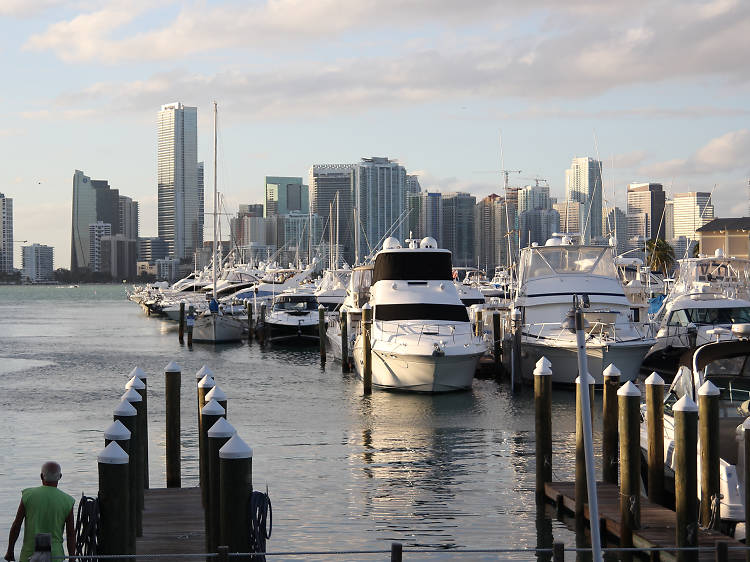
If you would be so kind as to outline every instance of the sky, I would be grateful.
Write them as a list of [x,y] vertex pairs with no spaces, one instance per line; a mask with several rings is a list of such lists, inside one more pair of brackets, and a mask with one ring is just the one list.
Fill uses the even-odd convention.
[[212,100],[219,106],[218,184],[229,213],[240,203],[263,202],[264,175],[306,176],[315,163],[350,163],[371,155],[398,159],[410,173],[419,174],[423,190],[466,191],[482,196],[501,190],[501,167],[522,172],[510,174],[511,185],[533,184],[535,178],[548,180],[553,195],[563,198],[565,170],[574,156],[590,156],[602,160],[605,201],[624,207],[627,183],[637,181],[662,182],[667,192],[712,191],[717,216],[747,216],[750,161],[750,2],[739,0],[690,1],[598,0],[269,0],[168,2],[133,0],[0,0],[0,191],[14,199],[16,267],[20,267],[20,240],[55,246],[55,267],[70,267],[72,173],[77,168],[141,202],[140,235],[156,235],[156,121],[160,105],[177,101],[199,108],[199,159],[206,160],[207,185],[212,177]]

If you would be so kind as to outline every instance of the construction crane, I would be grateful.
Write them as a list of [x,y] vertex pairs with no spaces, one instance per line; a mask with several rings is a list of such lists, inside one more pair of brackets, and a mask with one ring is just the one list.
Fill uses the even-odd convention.
[[503,169],[498,171],[504,176],[504,187],[507,195],[507,191],[509,186],[509,175],[512,173],[517,173],[519,174],[523,172],[520,170],[507,170]]

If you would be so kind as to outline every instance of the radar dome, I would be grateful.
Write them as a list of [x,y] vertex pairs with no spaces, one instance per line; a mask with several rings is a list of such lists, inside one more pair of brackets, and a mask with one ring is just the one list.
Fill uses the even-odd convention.
[[715,257],[720,258],[724,257],[724,253],[723,248],[717,248],[715,251]]
[[398,249],[402,247],[398,239],[394,237],[388,237],[383,243],[383,250]]
[[424,237],[420,242],[420,248],[428,248],[433,249],[437,248],[437,243],[435,239],[431,237]]

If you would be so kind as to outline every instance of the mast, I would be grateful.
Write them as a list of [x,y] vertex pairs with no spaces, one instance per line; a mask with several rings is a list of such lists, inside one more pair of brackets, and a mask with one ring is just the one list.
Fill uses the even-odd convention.
[[336,256],[335,267],[337,270],[339,267],[339,192],[337,190],[336,195],[336,248],[335,252]]
[[214,171],[213,186],[214,190],[213,205],[213,258],[212,262],[213,290],[213,298],[216,299],[216,285],[217,281],[216,277],[217,261],[217,211],[218,203],[217,180],[217,104],[214,100],[214,136],[213,140],[214,156]]

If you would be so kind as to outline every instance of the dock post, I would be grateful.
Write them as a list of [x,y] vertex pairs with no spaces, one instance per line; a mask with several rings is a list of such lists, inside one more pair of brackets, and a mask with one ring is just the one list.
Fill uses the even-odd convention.
[[342,309],[340,312],[341,350],[341,360],[342,372],[346,373],[349,372],[349,352],[348,329],[348,314],[346,310]]
[[511,389],[515,392],[516,385],[520,385],[522,380],[521,355],[521,343],[522,323],[521,325],[522,316],[521,311],[517,308],[513,308],[511,312],[512,330],[511,379]]
[[220,544],[228,546],[230,552],[249,553],[249,527],[247,519],[249,497],[252,491],[252,449],[235,433],[219,451],[220,479]]
[[664,409],[663,402],[665,381],[654,371],[645,381],[646,399],[647,445],[648,449],[647,454],[648,473],[647,484],[649,500],[659,505],[664,503]]
[[[104,433],[105,447],[115,441],[129,457],[130,460],[131,433],[123,423],[119,421],[115,421],[105,429]],[[138,491],[134,480],[131,476],[129,466],[128,471],[129,494],[128,513],[129,528],[128,529],[128,541],[130,552],[135,554],[136,536],[136,513],[138,508],[136,499]]]
[[500,318],[500,311],[494,311],[492,320],[493,326],[493,344],[494,372],[496,378],[500,378],[501,372],[501,346],[502,342],[500,334],[501,331],[500,326],[501,325]]
[[197,395],[198,405],[198,414],[200,418],[200,411],[205,404],[205,396],[214,386],[214,373],[208,366],[204,365],[196,372]]
[[[697,492],[697,469],[698,407],[689,395],[685,395],[672,407],[675,421],[674,437],[675,441],[674,459],[675,469],[675,505],[677,514],[676,537],[676,547],[697,547],[698,520]],[[698,553],[694,551],[684,551],[677,554],[678,561],[691,561],[698,560]]]
[[212,400],[215,400],[224,410],[223,418],[227,418],[227,412],[228,402],[226,393],[216,384],[205,396],[205,402],[206,404]]
[[391,542],[391,556],[390,558],[391,562],[402,562],[403,552],[403,547],[402,543],[396,542]]
[[193,341],[193,332],[195,320],[195,310],[193,305],[190,305],[188,311],[186,322],[187,332],[187,343],[188,347],[192,347]]
[[201,410],[199,428],[199,479],[201,491],[202,504],[204,508],[204,512],[207,512],[208,500],[208,469],[208,445],[207,438],[208,429],[214,425],[218,419],[225,415],[225,409],[214,400],[209,400]]
[[98,554],[121,555],[130,553],[130,520],[129,507],[130,503],[129,458],[127,454],[116,442],[112,442],[103,449],[98,456],[99,506],[100,513]]
[[[701,463],[700,521],[702,526],[714,529],[719,528],[720,518],[720,456],[719,447],[720,443],[719,426],[719,400],[720,390],[707,379],[698,390],[698,413]],[[713,517],[714,503],[716,503],[716,513]]]
[[266,320],[267,303],[265,301],[261,303],[260,310],[261,328],[259,332],[259,339],[264,345],[267,340],[268,332],[268,326]]
[[477,307],[475,310],[475,335],[482,338],[483,332],[483,313],[481,308]]
[[326,320],[325,313],[326,309],[321,303],[318,308],[318,326],[319,336],[320,358],[322,364],[326,363]]
[[620,383],[621,372],[614,364],[610,364],[603,372],[603,404],[602,408],[603,416],[602,441],[602,473],[603,481],[617,485],[618,481],[619,452],[618,447],[618,401],[617,394]]
[[[745,484],[744,489],[745,513],[745,521],[747,522],[750,517],[750,485],[746,484],[750,481],[750,417],[745,419],[741,426],[743,430],[744,458],[744,480]],[[750,550],[745,550],[746,562],[750,562]]]
[[253,336],[253,311],[251,302],[249,299],[245,299],[244,302],[247,315],[247,319],[248,337],[249,342],[252,342]]
[[216,552],[219,541],[219,500],[220,484],[219,461],[219,451],[236,432],[235,428],[224,418],[220,418],[207,432],[208,485],[208,505],[206,511],[206,545],[209,553]]
[[178,339],[180,344],[184,343],[185,314],[185,302],[184,300],[180,302],[179,313],[179,320]]
[[555,542],[553,546],[553,562],[564,562],[565,558],[565,547],[564,543],[560,542]]
[[366,303],[362,308],[362,324],[363,346],[363,391],[366,396],[372,394],[372,355],[371,342],[372,308],[370,304]]
[[536,444],[536,495],[537,503],[543,503],[545,496],[545,484],[552,481],[552,427],[551,404],[551,364],[545,356],[537,361],[534,371],[535,432]]
[[131,435],[132,446],[128,452],[129,457],[134,465],[134,472],[136,496],[135,500],[136,506],[136,525],[135,530],[136,536],[140,537],[143,533],[142,526],[142,514],[144,503],[144,493],[143,462],[141,457],[144,446],[142,442],[143,437],[140,430],[144,413],[141,395],[134,388],[129,388],[122,396],[121,398],[128,401],[136,410],[135,431]]
[[[620,545],[624,547],[633,547],[633,530],[640,528],[640,401],[641,393],[633,383],[628,380],[617,392],[619,407],[619,439],[621,475],[620,482]],[[632,554],[626,553],[623,557],[632,561]]]
[[[141,394],[144,414],[141,421],[143,425],[139,429],[143,437],[144,447],[142,456],[144,476],[144,489],[149,489],[149,463],[148,446],[149,442],[148,437],[148,399],[147,384],[148,374],[139,367],[137,365],[129,374],[131,378],[126,388],[129,386],[136,389]],[[137,384],[133,381],[133,377],[139,379],[143,386]]]
[[[575,468],[575,513],[577,524],[583,521],[584,517],[584,506],[588,500],[588,496],[583,425],[583,412],[580,376],[576,378],[576,445]],[[594,378],[587,372],[588,379],[589,397],[590,402],[593,403]],[[592,412],[593,408],[588,411]]]
[[181,488],[181,435],[180,402],[181,368],[176,362],[172,361],[165,368],[165,406],[166,428],[166,480],[167,488]]
[[206,505],[206,480],[207,470],[204,459],[205,447],[203,421],[202,411],[208,400],[207,396],[215,387],[215,382],[213,377],[213,373],[205,364],[196,374],[196,378],[203,374],[197,384],[198,424],[199,458],[199,483],[202,493],[202,501],[204,509]]

